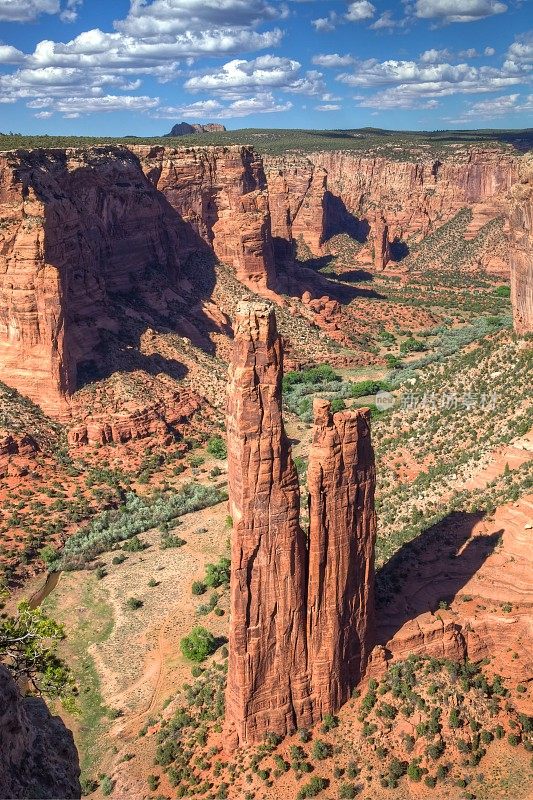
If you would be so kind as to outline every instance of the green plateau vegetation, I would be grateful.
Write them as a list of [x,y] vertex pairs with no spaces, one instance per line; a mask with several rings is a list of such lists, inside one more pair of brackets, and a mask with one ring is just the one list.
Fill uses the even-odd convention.
[[425,153],[429,157],[453,152],[457,148],[480,144],[484,147],[499,147],[526,153],[533,145],[533,129],[512,130],[485,129],[466,131],[438,131],[432,132],[398,131],[370,128],[339,130],[268,129],[244,128],[236,130],[217,133],[206,133],[175,137],[148,137],[128,136],[117,138],[110,137],[54,136],[28,136],[10,133],[0,133],[0,150],[42,148],[85,147],[104,144],[125,145],[139,144],[177,146],[205,146],[252,145],[259,153],[277,155],[290,151],[306,152],[344,150],[362,152],[376,151],[391,158],[406,159],[415,153],[418,158]]

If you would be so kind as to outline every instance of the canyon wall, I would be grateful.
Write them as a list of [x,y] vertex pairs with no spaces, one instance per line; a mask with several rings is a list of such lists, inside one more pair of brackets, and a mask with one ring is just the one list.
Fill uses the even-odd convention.
[[511,275],[511,297],[513,309],[514,326],[516,331],[521,334],[533,332],[533,157],[524,160],[521,167],[520,178],[513,189],[510,207],[510,253]]
[[226,740],[229,747],[261,741],[268,731],[284,736],[320,720],[325,713],[338,711],[365,670],[373,635],[374,546],[376,530],[374,503],[375,472],[368,410],[348,411],[332,415],[329,403],[317,403],[313,441],[309,462],[310,522],[308,543],[299,525],[300,499],[298,480],[281,415],[282,352],[273,307],[265,303],[240,303],[235,322],[234,353],[229,372],[227,414],[229,508],[233,519],[231,564],[229,658],[226,703]]
[[[16,151],[0,154],[0,379],[37,402],[50,414],[64,410],[68,396],[77,388],[79,369],[98,361],[100,348],[105,347],[105,334],[120,331],[121,304],[143,303],[165,314],[164,286],[177,287],[182,262],[193,252],[212,253],[234,267],[238,278],[261,293],[275,280],[266,183],[260,159],[247,147],[166,148],[105,146],[84,149]],[[163,288],[158,294],[151,289],[148,279],[155,273]]]
[[320,255],[323,244],[336,233],[348,233],[363,242],[368,242],[374,253],[375,266],[382,269],[394,254],[394,245],[411,237],[422,238],[456,214],[463,206],[473,207],[473,229],[505,212],[505,198],[517,178],[519,159],[492,149],[469,149],[443,161],[424,157],[417,161],[371,156],[345,151],[327,151],[303,155],[291,154],[284,156],[264,156],[265,170],[269,189],[273,236],[276,249],[281,252],[287,239],[302,240],[315,255]]
[[81,797],[80,776],[78,756],[72,735],[59,717],[52,717],[43,700],[38,698],[23,698],[8,670],[0,664],[0,797],[13,799],[33,797],[71,800]]
[[[259,157],[251,147],[174,147],[134,145],[130,147],[98,146],[81,149],[17,150],[0,154],[0,379],[35,401],[49,414],[68,413],[70,395],[88,380],[100,377],[102,355],[125,330],[124,320],[176,330],[194,328],[195,320],[183,317],[189,303],[183,294],[183,268],[192,254],[204,254],[195,289],[209,297],[215,284],[214,257],[234,267],[237,279],[263,297],[283,302],[276,291],[304,295],[313,276],[307,270],[304,281],[295,258],[295,244],[301,240],[314,255],[325,253],[324,245],[337,233],[346,233],[363,243],[362,261],[382,270],[389,260],[399,260],[408,240],[416,240],[440,226],[464,206],[473,207],[471,233],[503,211],[505,197],[518,178],[520,159],[488,148],[459,151],[443,162],[427,157],[412,162],[339,151]],[[529,225],[526,205],[517,203],[513,213],[516,304],[525,304],[528,242],[519,232]],[[321,298],[328,292],[317,275],[311,291]],[[318,324],[329,331],[321,316]]]

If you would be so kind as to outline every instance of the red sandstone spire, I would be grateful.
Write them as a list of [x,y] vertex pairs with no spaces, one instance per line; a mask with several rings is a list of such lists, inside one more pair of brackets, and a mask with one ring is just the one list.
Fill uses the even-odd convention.
[[234,354],[229,377],[227,414],[228,470],[230,509],[234,524],[232,546],[230,651],[226,705],[227,732],[242,743],[258,741],[269,731],[283,735],[311,722],[306,671],[307,664],[305,634],[306,542],[299,524],[299,485],[281,415],[282,350],[273,310],[267,303],[243,303],[239,304],[235,328]]
[[376,532],[376,517],[374,507],[375,474],[374,457],[370,437],[370,410],[344,411],[332,415],[330,402],[315,398],[313,439],[310,451],[308,473],[310,533],[307,638],[310,681],[315,712],[321,716],[325,713],[337,711],[348,698],[364,671],[372,637],[374,597],[374,548]]
[[319,721],[324,713],[338,711],[363,673],[369,651],[373,622],[374,547],[376,524],[373,500],[375,481],[374,457],[370,441],[370,416],[368,410],[342,412],[332,416],[328,401],[315,400],[315,426],[309,463],[310,519],[309,550],[299,523],[300,500],[298,480],[283,425],[281,407],[282,352],[273,309],[266,303],[240,303],[235,326],[234,354],[229,376],[227,414],[229,504],[234,523],[232,546],[230,648],[226,705],[226,730],[228,747],[260,741],[268,731],[283,735]]

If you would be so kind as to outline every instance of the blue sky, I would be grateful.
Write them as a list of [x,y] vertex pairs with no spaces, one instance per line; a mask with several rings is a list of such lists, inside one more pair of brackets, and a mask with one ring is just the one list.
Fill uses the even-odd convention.
[[532,0],[288,0],[7,0],[0,0],[0,132],[103,135],[160,135],[177,121],[220,121],[229,128],[266,127],[344,128],[370,126],[400,129],[421,129],[531,126],[533,117],[532,70],[533,59]]

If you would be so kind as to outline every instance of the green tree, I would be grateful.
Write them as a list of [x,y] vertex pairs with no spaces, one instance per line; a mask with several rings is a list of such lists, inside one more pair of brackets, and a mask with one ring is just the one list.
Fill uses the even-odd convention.
[[227,456],[227,447],[225,441],[219,436],[214,436],[209,439],[207,447],[208,452],[216,458],[221,459],[225,459]]
[[72,694],[74,687],[74,682],[69,669],[56,654],[57,642],[64,638],[64,627],[48,617],[40,608],[32,609],[27,601],[19,604],[17,617],[7,616],[0,619],[0,659],[11,672],[17,681],[27,683],[31,691],[50,697],[66,697]]
[[189,635],[182,638],[180,645],[182,653],[187,659],[197,662],[202,662],[211,654],[216,650],[216,641],[214,636],[206,629],[201,626],[196,626]]

